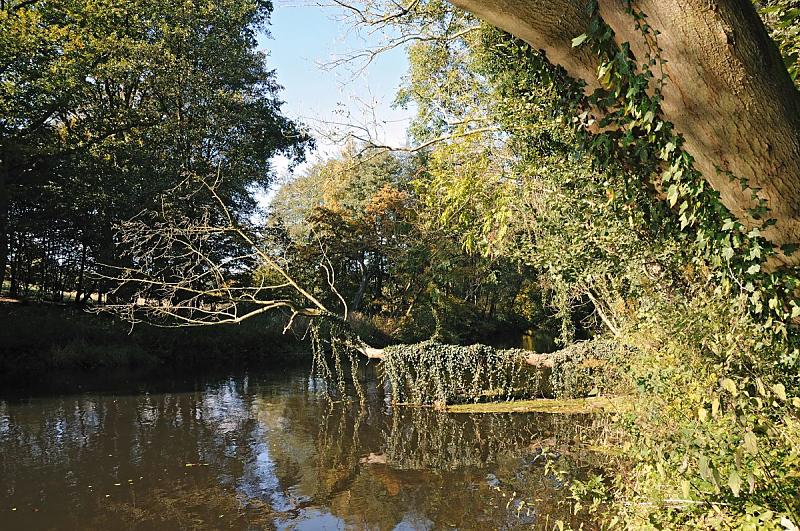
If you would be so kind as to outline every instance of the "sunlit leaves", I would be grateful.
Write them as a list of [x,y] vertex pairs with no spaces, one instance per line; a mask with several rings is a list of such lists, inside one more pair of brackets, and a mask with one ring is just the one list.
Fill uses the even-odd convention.
[[800,85],[800,39],[800,6],[791,0],[767,0],[756,3],[760,8],[760,14],[767,24],[771,36],[778,45],[789,72],[796,84]]
[[577,47],[584,43],[588,38],[588,34],[584,33],[572,39],[572,47]]

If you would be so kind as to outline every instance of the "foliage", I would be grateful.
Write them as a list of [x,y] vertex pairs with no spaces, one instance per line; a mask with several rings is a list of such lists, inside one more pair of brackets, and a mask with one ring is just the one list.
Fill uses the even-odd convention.
[[415,345],[400,345],[387,348],[382,368],[391,387],[394,401],[416,404],[436,404],[443,405],[467,401],[491,399],[509,400],[519,397],[529,397],[528,392],[537,395],[541,392],[539,371],[525,369],[524,363],[525,351],[517,350],[500,350],[480,345],[464,347],[425,342]]
[[770,32],[770,35],[779,47],[781,53],[785,60],[788,71],[799,87],[800,85],[800,46],[800,26],[797,21],[800,17],[800,4],[792,0],[760,0],[755,3]]
[[417,404],[432,404],[440,406],[489,400],[500,401],[542,397],[581,397],[621,391],[620,387],[612,387],[620,380],[613,368],[627,353],[617,342],[603,339],[576,343],[547,357],[548,364],[530,365],[526,361],[531,352],[518,349],[498,349],[483,345],[460,346],[443,344],[429,341],[412,345],[396,345],[386,348],[381,367],[393,393],[393,401]]
[[[431,165],[418,157],[398,155],[379,150],[350,146],[338,157],[316,165],[308,173],[289,182],[279,190],[272,205],[271,226],[284,235],[273,243],[284,254],[293,275],[315,289],[314,293],[331,308],[335,308],[359,324],[370,323],[380,331],[369,335],[410,342],[437,336],[441,341],[460,342],[487,339],[503,328],[524,328],[526,324],[520,308],[520,293],[530,284],[529,271],[515,260],[479,255],[464,248],[457,227],[446,229],[436,221],[438,214],[422,201]],[[538,316],[536,299],[529,299],[526,308],[531,322]]]
[[[6,2],[0,12],[0,158],[0,277],[9,278],[13,295],[28,295],[31,286],[38,286],[40,296],[59,299],[73,291],[78,302],[88,302],[91,292],[106,293],[110,286],[91,275],[99,271],[99,263],[122,266],[113,226],[143,211],[158,208],[157,199],[191,177],[211,179],[224,174],[224,186],[219,190],[237,216],[248,217],[255,207],[253,191],[272,182],[271,157],[280,152],[299,159],[308,139],[280,112],[279,87],[263,53],[257,50],[256,34],[265,29],[272,7],[270,2],[259,0],[220,0],[211,2],[72,0],[45,2]],[[199,196],[180,204],[188,215],[200,209]]]
[[[575,37],[574,46],[587,46],[600,57],[599,89],[590,94],[526,44],[487,27],[460,36],[444,32],[415,44],[410,54],[412,66],[408,93],[421,109],[416,130],[420,144],[447,135],[430,148],[431,180],[423,197],[439,214],[439,223],[463,230],[465,244],[489,254],[518,257],[538,271],[543,292],[563,316],[563,340],[570,340],[576,313],[588,306],[597,318],[589,327],[604,328],[628,346],[618,375],[637,391],[636,408],[618,419],[626,434],[626,454],[634,467],[611,487],[602,480],[576,485],[581,507],[590,501],[606,520],[634,527],[784,527],[798,524],[797,400],[798,382],[796,272],[773,269],[770,258],[793,249],[773,249],[761,232],[773,224],[767,204],[740,179],[756,206],[745,221],[735,219],[695,169],[679,135],[660,117],[661,87],[665,81],[657,34],[648,24],[646,15],[630,8],[629,15],[651,49],[651,57],[634,57],[626,43],[618,44],[590,2],[591,25],[587,34]],[[764,12],[786,16],[775,28],[785,31],[777,37],[790,65],[794,62],[789,36],[794,35],[797,19],[789,8]],[[472,101],[451,89],[438,91],[434,80],[457,76]],[[456,108],[455,120],[432,118]],[[428,60],[444,53],[449,61]],[[451,98],[466,105],[449,105]]]

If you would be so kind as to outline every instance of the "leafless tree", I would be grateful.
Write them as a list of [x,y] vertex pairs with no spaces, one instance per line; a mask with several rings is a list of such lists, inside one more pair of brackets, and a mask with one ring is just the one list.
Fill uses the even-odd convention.
[[[211,182],[197,176],[191,176],[162,196],[159,211],[145,211],[118,227],[118,243],[127,261],[127,266],[106,266],[102,278],[114,286],[110,303],[97,310],[114,313],[132,324],[144,322],[163,327],[192,327],[239,323],[267,312],[281,312],[286,316],[284,332],[290,330],[298,317],[314,320],[330,319],[340,321],[347,320],[347,305],[337,290],[332,265],[323,251],[319,266],[324,272],[328,288],[342,307],[331,310],[311,290],[297,282],[290,273],[287,258],[272,237],[246,220],[238,219],[221,194],[222,176]],[[353,336],[348,344],[368,357],[379,357],[380,351],[369,347]],[[186,205],[202,205],[188,213]]]

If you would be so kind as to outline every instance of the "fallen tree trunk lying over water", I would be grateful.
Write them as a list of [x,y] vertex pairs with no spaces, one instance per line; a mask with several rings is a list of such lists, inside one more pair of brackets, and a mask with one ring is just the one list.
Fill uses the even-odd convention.
[[556,352],[545,354],[518,349],[500,349],[484,345],[459,346],[443,344],[431,341],[408,345],[395,345],[382,349],[372,348],[360,339],[349,324],[340,319],[324,320],[325,327],[311,327],[311,336],[314,358],[312,373],[327,384],[328,392],[338,399],[347,398],[346,381],[350,379],[362,402],[366,399],[357,375],[362,359],[379,361],[378,369],[391,390],[391,400],[396,403],[442,407],[454,404],[545,398],[581,398],[619,391],[619,361],[630,351],[617,340],[604,338],[578,342]]
[[[533,367],[542,368],[553,368],[555,363],[553,355],[525,351],[518,349],[509,349],[526,353],[521,358],[523,362]],[[365,344],[358,347],[358,349],[366,358],[382,361],[387,357],[386,348],[374,348]],[[390,351],[399,348],[413,347],[413,345],[401,345],[389,348]],[[468,347],[460,347],[463,348],[470,348]]]
[[552,354],[542,354],[516,349],[498,349],[483,345],[462,346],[441,344],[430,341],[412,345],[397,345],[382,349],[364,348],[358,350],[370,359],[380,360],[386,378],[390,384],[395,402],[443,406],[449,404],[551,397],[570,398],[597,395],[615,385],[617,381],[614,359],[626,349],[614,340],[598,339],[576,343]]

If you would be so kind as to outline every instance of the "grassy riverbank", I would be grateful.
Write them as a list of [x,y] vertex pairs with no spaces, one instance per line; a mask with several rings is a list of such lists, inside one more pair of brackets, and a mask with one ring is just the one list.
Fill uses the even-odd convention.
[[60,371],[98,371],[117,368],[155,368],[169,366],[191,369],[196,368],[281,364],[305,360],[305,346],[290,334],[284,336],[281,326],[273,316],[249,320],[241,324],[202,328],[159,328],[143,324],[133,327],[110,316],[92,314],[76,306],[0,301],[0,380],[22,385],[45,372]]

